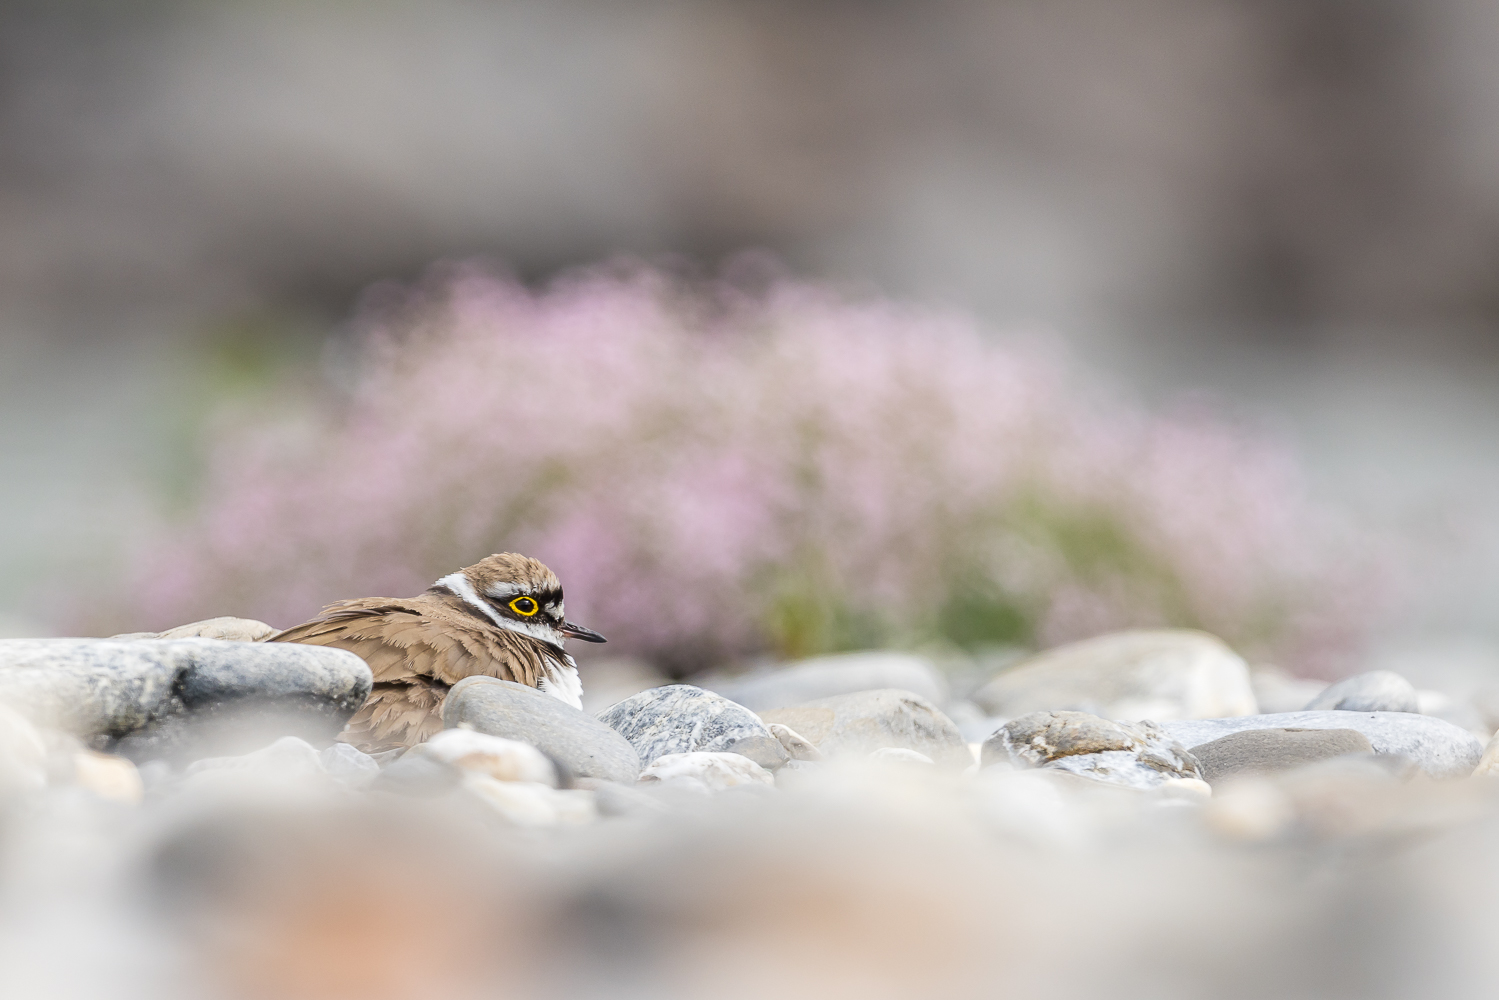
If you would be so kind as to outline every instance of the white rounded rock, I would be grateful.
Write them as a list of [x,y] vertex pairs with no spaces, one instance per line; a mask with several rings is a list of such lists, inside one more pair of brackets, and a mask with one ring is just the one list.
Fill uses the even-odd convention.
[[672,782],[683,780],[700,783],[708,790],[717,791],[741,785],[774,785],[772,773],[748,758],[735,753],[694,751],[686,753],[669,754],[658,758],[642,772],[639,778],[639,783]]
[[536,783],[556,787],[559,783],[556,767],[548,757],[531,744],[461,728],[443,730],[414,750],[467,771],[479,772],[499,781]]
[[895,747],[884,747],[869,753],[869,759],[884,762],[910,763],[928,765],[936,765],[932,758],[913,750]]
[[487,804],[507,820],[519,826],[539,827],[586,824],[598,818],[593,792],[580,790],[564,791],[543,783],[497,779],[482,771],[470,770],[464,773],[461,788]]

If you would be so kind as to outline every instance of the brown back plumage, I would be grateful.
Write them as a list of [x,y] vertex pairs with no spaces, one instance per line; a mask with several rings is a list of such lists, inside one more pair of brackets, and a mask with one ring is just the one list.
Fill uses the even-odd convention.
[[[343,648],[361,656],[372,670],[374,686],[370,697],[338,738],[369,753],[415,745],[442,730],[440,707],[449,687],[466,677],[483,674],[535,687],[565,662],[565,654],[546,643],[500,627],[458,595],[436,586],[422,595],[408,599],[370,598],[343,601],[326,607],[315,619],[268,637],[265,641],[305,643]],[[561,591],[557,577],[542,563],[515,553],[494,554],[463,572],[480,594],[496,583],[512,583],[536,592]]]

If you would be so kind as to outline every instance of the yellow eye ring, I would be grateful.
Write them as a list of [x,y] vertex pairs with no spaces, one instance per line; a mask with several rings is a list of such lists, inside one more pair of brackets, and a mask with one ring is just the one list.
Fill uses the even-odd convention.
[[508,607],[517,614],[528,617],[536,614],[539,610],[539,605],[533,598],[526,596],[518,596],[508,603]]

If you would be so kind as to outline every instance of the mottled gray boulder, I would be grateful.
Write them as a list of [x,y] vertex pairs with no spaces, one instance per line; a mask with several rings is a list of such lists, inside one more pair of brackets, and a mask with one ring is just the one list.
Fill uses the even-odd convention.
[[193,638],[170,640],[27,639],[0,641],[0,700],[40,724],[76,734],[94,745],[140,760],[161,757],[183,759],[244,752],[285,734],[324,744],[337,734],[368,696],[373,678],[361,658],[344,650],[306,645],[249,643]]
[[771,770],[788,761],[791,756],[756,714],[718,694],[691,685],[675,684],[644,690],[599,713],[598,719],[623,736],[635,748],[644,767],[667,754],[698,752],[736,752]]
[[1116,720],[1207,718],[1253,714],[1257,709],[1245,661],[1214,636],[1200,631],[1178,629],[1117,632],[1047,650],[1001,672],[970,697],[988,715],[1011,719],[1035,711],[1076,710]]
[[1304,711],[1333,710],[1342,711],[1419,713],[1418,693],[1411,683],[1400,675],[1391,671],[1372,671],[1347,678],[1324,689],[1305,705]]
[[1118,722],[1075,711],[1035,712],[1008,722],[983,743],[981,762],[983,766],[1004,763],[1066,771],[1097,780],[1137,788],[1154,788],[1172,779],[1198,779],[1202,777],[1196,757],[1154,722]]
[[887,746],[913,750],[946,767],[962,768],[973,764],[972,756],[956,725],[927,700],[903,690],[876,690],[815,700],[802,705],[761,713],[765,722],[788,727],[828,757],[865,756]]
[[468,727],[479,732],[530,743],[562,765],[574,777],[590,777],[632,783],[638,775],[642,764],[631,744],[608,726],[551,696],[531,687],[486,676],[474,676],[459,682],[448,694],[442,706],[443,723],[449,728]]
[[1195,747],[1234,733],[1256,730],[1283,729],[1356,730],[1366,736],[1374,753],[1399,755],[1410,759],[1433,777],[1468,776],[1479,763],[1484,745],[1469,732],[1442,720],[1415,714],[1386,712],[1364,713],[1341,711],[1304,711],[1221,719],[1181,720],[1163,723],[1163,728],[1185,746]]
[[822,698],[877,689],[905,690],[939,705],[947,700],[948,686],[945,678],[928,658],[899,652],[873,651],[824,656],[771,667],[736,677],[713,676],[696,679],[698,686],[719,694],[754,711],[794,706]]
[[1236,774],[1280,771],[1325,759],[1351,754],[1372,753],[1372,744],[1361,732],[1349,729],[1304,730],[1300,729],[1264,729],[1234,733],[1191,748],[1200,765],[1204,780],[1213,783]]

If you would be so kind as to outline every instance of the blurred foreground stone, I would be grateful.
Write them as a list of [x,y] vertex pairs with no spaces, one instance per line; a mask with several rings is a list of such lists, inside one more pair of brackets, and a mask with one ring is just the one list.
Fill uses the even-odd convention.
[[1193,630],[1140,630],[1117,632],[1047,650],[1004,671],[974,693],[971,699],[993,717],[1012,718],[1035,711],[1076,710],[1111,719],[1158,720],[1214,718],[1255,714],[1257,708],[1245,661],[1214,636]]
[[171,640],[29,639],[0,640],[0,700],[40,725],[74,734],[91,745],[139,760],[166,758],[186,760],[209,753],[238,752],[264,743],[269,736],[291,734],[317,741],[331,740],[369,695],[372,681],[369,669],[357,655],[333,648],[192,638]]
[[[7,995],[138,1000],[413,1000],[503,997],[509,1000],[699,1000],[707,992],[725,1000],[893,1000],[1038,995],[1058,1000],[1294,997],[1371,1000],[1488,995],[1499,981],[1488,937],[1499,912],[1499,783],[1477,778],[1437,781],[1388,757],[1347,754],[1275,772],[1229,775],[1207,797],[1190,777],[1139,790],[1048,767],[959,769],[932,766],[910,749],[841,754],[772,776],[742,754],[696,751],[658,758],[635,785],[587,778],[563,789],[547,755],[526,743],[453,728],[386,767],[342,744],[321,751],[295,738],[151,776],[143,798],[105,794],[68,770],[69,747],[20,726],[21,742],[0,752],[32,761],[43,781],[0,792],[0,955]],[[1045,712],[1008,728],[1015,753],[1046,763],[1149,746],[1154,728]],[[384,780],[418,762],[451,779],[414,796]],[[1081,913],[1121,915],[1079,955],[1072,927]],[[128,761],[100,762],[124,776]]]
[[639,780],[643,783],[655,782],[681,784],[703,791],[715,791],[745,785],[773,785],[774,780],[771,773],[740,753],[694,752],[668,754],[657,758],[642,773]]

